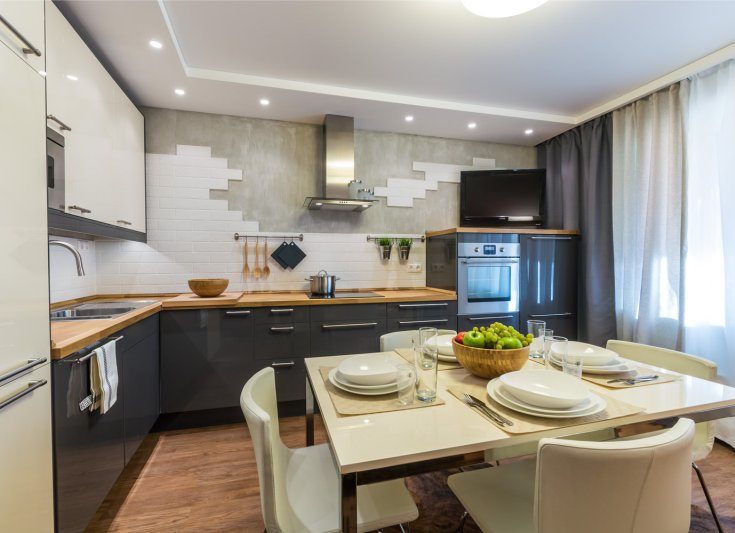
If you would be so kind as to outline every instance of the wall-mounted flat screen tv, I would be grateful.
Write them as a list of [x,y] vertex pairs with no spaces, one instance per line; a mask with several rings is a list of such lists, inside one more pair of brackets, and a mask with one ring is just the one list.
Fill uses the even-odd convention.
[[489,170],[465,171],[461,172],[460,195],[460,226],[469,227],[475,226],[488,227],[518,226],[543,227],[545,215],[545,169],[524,169],[520,170]]

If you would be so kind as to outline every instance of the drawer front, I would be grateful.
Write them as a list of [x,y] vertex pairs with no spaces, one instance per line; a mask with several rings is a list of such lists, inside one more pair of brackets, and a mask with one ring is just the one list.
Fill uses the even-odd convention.
[[352,320],[365,321],[369,319],[381,319],[386,317],[386,304],[327,304],[313,306],[310,312],[312,322],[343,321]]
[[418,320],[433,317],[443,317],[456,315],[457,311],[456,301],[445,301],[441,302],[414,302],[392,303],[387,304],[387,318],[397,318],[405,320]]
[[457,318],[455,314],[450,316],[436,317],[428,317],[421,319],[405,319],[389,318],[387,322],[387,328],[389,332],[405,330],[416,330],[423,327],[433,327],[439,330],[456,330],[457,324]]
[[159,332],[159,312],[149,317],[124,329],[117,333],[111,335],[112,338],[120,335],[124,336],[117,344],[119,350],[126,351],[148,337],[155,336],[158,338]]
[[273,306],[253,309],[253,317],[256,324],[289,324],[309,321],[309,311],[308,307],[302,306]]
[[264,361],[262,365],[254,368],[254,373],[268,366],[272,367],[275,372],[275,376],[277,400],[279,402],[301,400],[305,400],[306,373],[303,358],[287,358],[276,361],[268,362]]
[[519,329],[519,317],[518,313],[497,313],[495,314],[490,313],[486,314],[483,314],[467,316],[462,315],[457,317],[458,327],[458,331],[465,331],[470,330],[474,327],[488,326],[494,322],[500,322],[506,325],[511,326],[520,331],[525,332],[525,324],[523,329]]
[[310,352],[312,356],[342,355],[347,354],[375,352],[379,351],[379,337],[386,332],[386,320],[382,318],[371,318],[366,320],[311,322],[311,348]]
[[253,349],[255,359],[260,360],[276,359],[294,356],[303,357],[309,355],[309,323],[291,323],[289,324],[258,324],[254,326]]

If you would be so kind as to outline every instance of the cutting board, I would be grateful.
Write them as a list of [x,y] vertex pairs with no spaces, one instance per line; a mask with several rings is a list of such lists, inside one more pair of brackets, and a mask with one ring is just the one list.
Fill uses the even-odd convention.
[[243,294],[242,292],[225,292],[216,297],[204,298],[191,293],[187,293],[162,301],[162,308],[194,308],[211,307],[234,306]]

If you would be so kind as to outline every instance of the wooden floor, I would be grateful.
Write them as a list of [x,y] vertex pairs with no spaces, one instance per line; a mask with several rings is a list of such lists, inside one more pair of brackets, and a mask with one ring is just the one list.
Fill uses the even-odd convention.
[[[90,524],[88,531],[143,532],[235,531],[246,532],[262,532],[264,527],[261,517],[256,464],[246,425],[239,424],[201,429],[176,431],[152,434],[148,436],[125,470]],[[407,478],[407,484],[419,506],[420,519],[411,526],[414,532],[447,532],[455,530],[462,508],[446,486],[448,471]],[[717,444],[712,454],[700,464],[709,484],[727,531],[735,531],[735,452]],[[716,531],[703,495],[695,479],[693,485],[692,532]],[[289,447],[304,446],[304,417],[282,419],[281,426],[282,438]],[[324,442],[324,431],[317,422],[317,442]],[[465,529],[467,533],[479,531],[470,521]]]

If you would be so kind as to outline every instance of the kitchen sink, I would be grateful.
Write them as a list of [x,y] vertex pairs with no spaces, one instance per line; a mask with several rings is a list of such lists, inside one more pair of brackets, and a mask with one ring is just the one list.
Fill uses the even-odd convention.
[[156,302],[156,300],[138,300],[136,301],[101,301],[82,304],[52,311],[50,317],[52,321],[79,320],[100,319],[106,319],[115,318],[124,314]]

